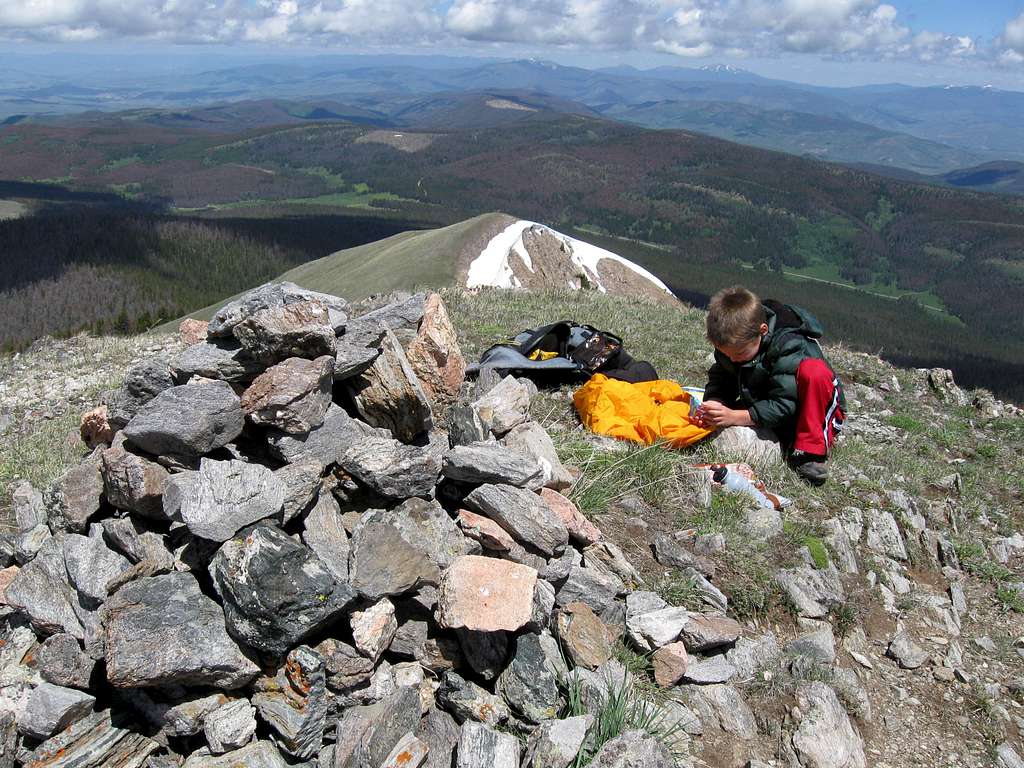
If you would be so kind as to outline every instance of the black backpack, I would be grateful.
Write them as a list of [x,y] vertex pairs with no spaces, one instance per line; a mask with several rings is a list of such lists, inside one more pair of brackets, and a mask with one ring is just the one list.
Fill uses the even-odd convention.
[[514,341],[518,346],[518,352],[528,359],[536,360],[557,356],[576,362],[582,371],[593,373],[607,367],[613,367],[623,348],[623,343],[620,337],[608,331],[602,331],[590,325],[576,323],[572,321],[558,321],[533,330],[528,330],[516,336]]

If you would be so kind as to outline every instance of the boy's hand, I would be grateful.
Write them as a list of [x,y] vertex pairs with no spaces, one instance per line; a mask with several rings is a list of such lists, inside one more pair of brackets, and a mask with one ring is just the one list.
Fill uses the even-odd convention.
[[752,421],[748,411],[731,409],[716,400],[701,404],[701,425],[706,428],[716,428],[732,426],[752,426]]

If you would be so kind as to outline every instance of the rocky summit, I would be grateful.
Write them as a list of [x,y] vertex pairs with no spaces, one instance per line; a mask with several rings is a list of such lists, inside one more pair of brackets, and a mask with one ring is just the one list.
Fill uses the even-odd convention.
[[[455,330],[464,294],[404,294],[357,305],[287,283],[260,287],[216,311],[208,325],[185,324],[181,341],[151,342],[99,404],[81,399],[82,441],[58,450],[73,458],[50,483],[17,482],[11,489],[11,529],[0,541],[0,767],[63,768],[421,768],[697,768],[1021,767],[1024,720],[1024,590],[1019,571],[1024,549],[1012,493],[988,495],[969,519],[966,497],[983,492],[952,445],[968,437],[946,413],[958,413],[983,435],[1018,429],[1019,411],[984,398],[979,406],[942,371],[895,374],[864,356],[839,356],[853,411],[831,486],[801,490],[781,466],[777,448],[752,430],[732,429],[692,453],[626,446],[585,433],[572,418],[567,391],[488,371],[468,382]],[[924,424],[889,410],[905,387],[907,400],[952,433],[927,432],[948,451],[913,494],[904,472],[862,446],[890,447]],[[743,459],[796,502],[785,510],[755,510],[711,485],[701,461]],[[975,449],[993,455],[995,439]]]

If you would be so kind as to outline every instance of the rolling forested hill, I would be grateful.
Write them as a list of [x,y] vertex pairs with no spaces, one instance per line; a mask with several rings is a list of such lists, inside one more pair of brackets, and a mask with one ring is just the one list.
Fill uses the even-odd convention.
[[[97,116],[53,124],[19,124],[0,128],[0,178],[49,180],[57,190],[70,187],[127,202],[175,243],[183,239],[181,218],[202,220],[193,227],[243,231],[231,220],[247,220],[248,238],[271,250],[224,282],[202,281],[231,293],[296,264],[403,229],[442,224],[493,210],[532,219],[593,239],[654,270],[681,295],[697,302],[725,283],[744,281],[759,290],[813,306],[836,335],[915,365],[950,365],[967,384],[985,384],[1006,393],[1019,386],[1024,321],[1017,310],[1024,293],[1024,205],[1016,199],[888,179],[863,171],[739,145],[688,132],[647,130],[582,115],[560,115],[538,109],[544,119],[525,119],[513,101],[495,109],[515,114],[509,124],[464,130],[398,131],[340,121],[254,127],[226,122],[220,131],[169,126],[159,115]],[[46,229],[24,236],[32,218],[0,223],[2,243],[20,242],[20,258],[39,265],[34,278],[54,277],[71,264],[115,265],[123,277],[127,263],[152,264],[153,247],[95,248],[69,245],[59,259],[40,262],[34,257]],[[334,213],[358,214],[390,224],[328,245]],[[188,295],[174,303],[185,310],[213,302],[216,296]],[[164,284],[196,272],[193,267],[167,266]],[[68,203],[49,204],[50,215],[60,218]],[[0,196],[25,202],[15,185]],[[181,265],[160,255],[157,262]]]

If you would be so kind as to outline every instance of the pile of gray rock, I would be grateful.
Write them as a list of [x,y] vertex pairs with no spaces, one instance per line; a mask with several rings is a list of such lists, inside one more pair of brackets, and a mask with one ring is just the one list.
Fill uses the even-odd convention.
[[[623,634],[655,656],[660,682],[724,680],[724,655],[697,661],[686,654],[726,648],[740,636],[736,622],[668,607],[653,593],[631,592],[640,579],[622,554],[561,494],[573,481],[544,429],[530,418],[532,383],[485,374],[473,387],[463,382],[465,362],[438,294],[406,296],[354,318],[346,301],[285,283],[264,285],[219,310],[196,342],[173,356],[149,359],[128,371],[123,385],[83,422],[83,435],[95,449],[48,490],[19,485],[14,500],[19,533],[0,542],[0,765],[186,767],[309,765],[323,768],[568,766],[583,749],[594,753],[594,709],[629,674],[612,660],[612,643]],[[595,766],[669,765],[672,745],[645,733],[628,731],[593,754]],[[586,710],[567,717],[567,689],[580,693]],[[698,718],[680,704],[672,717],[691,726]]]

